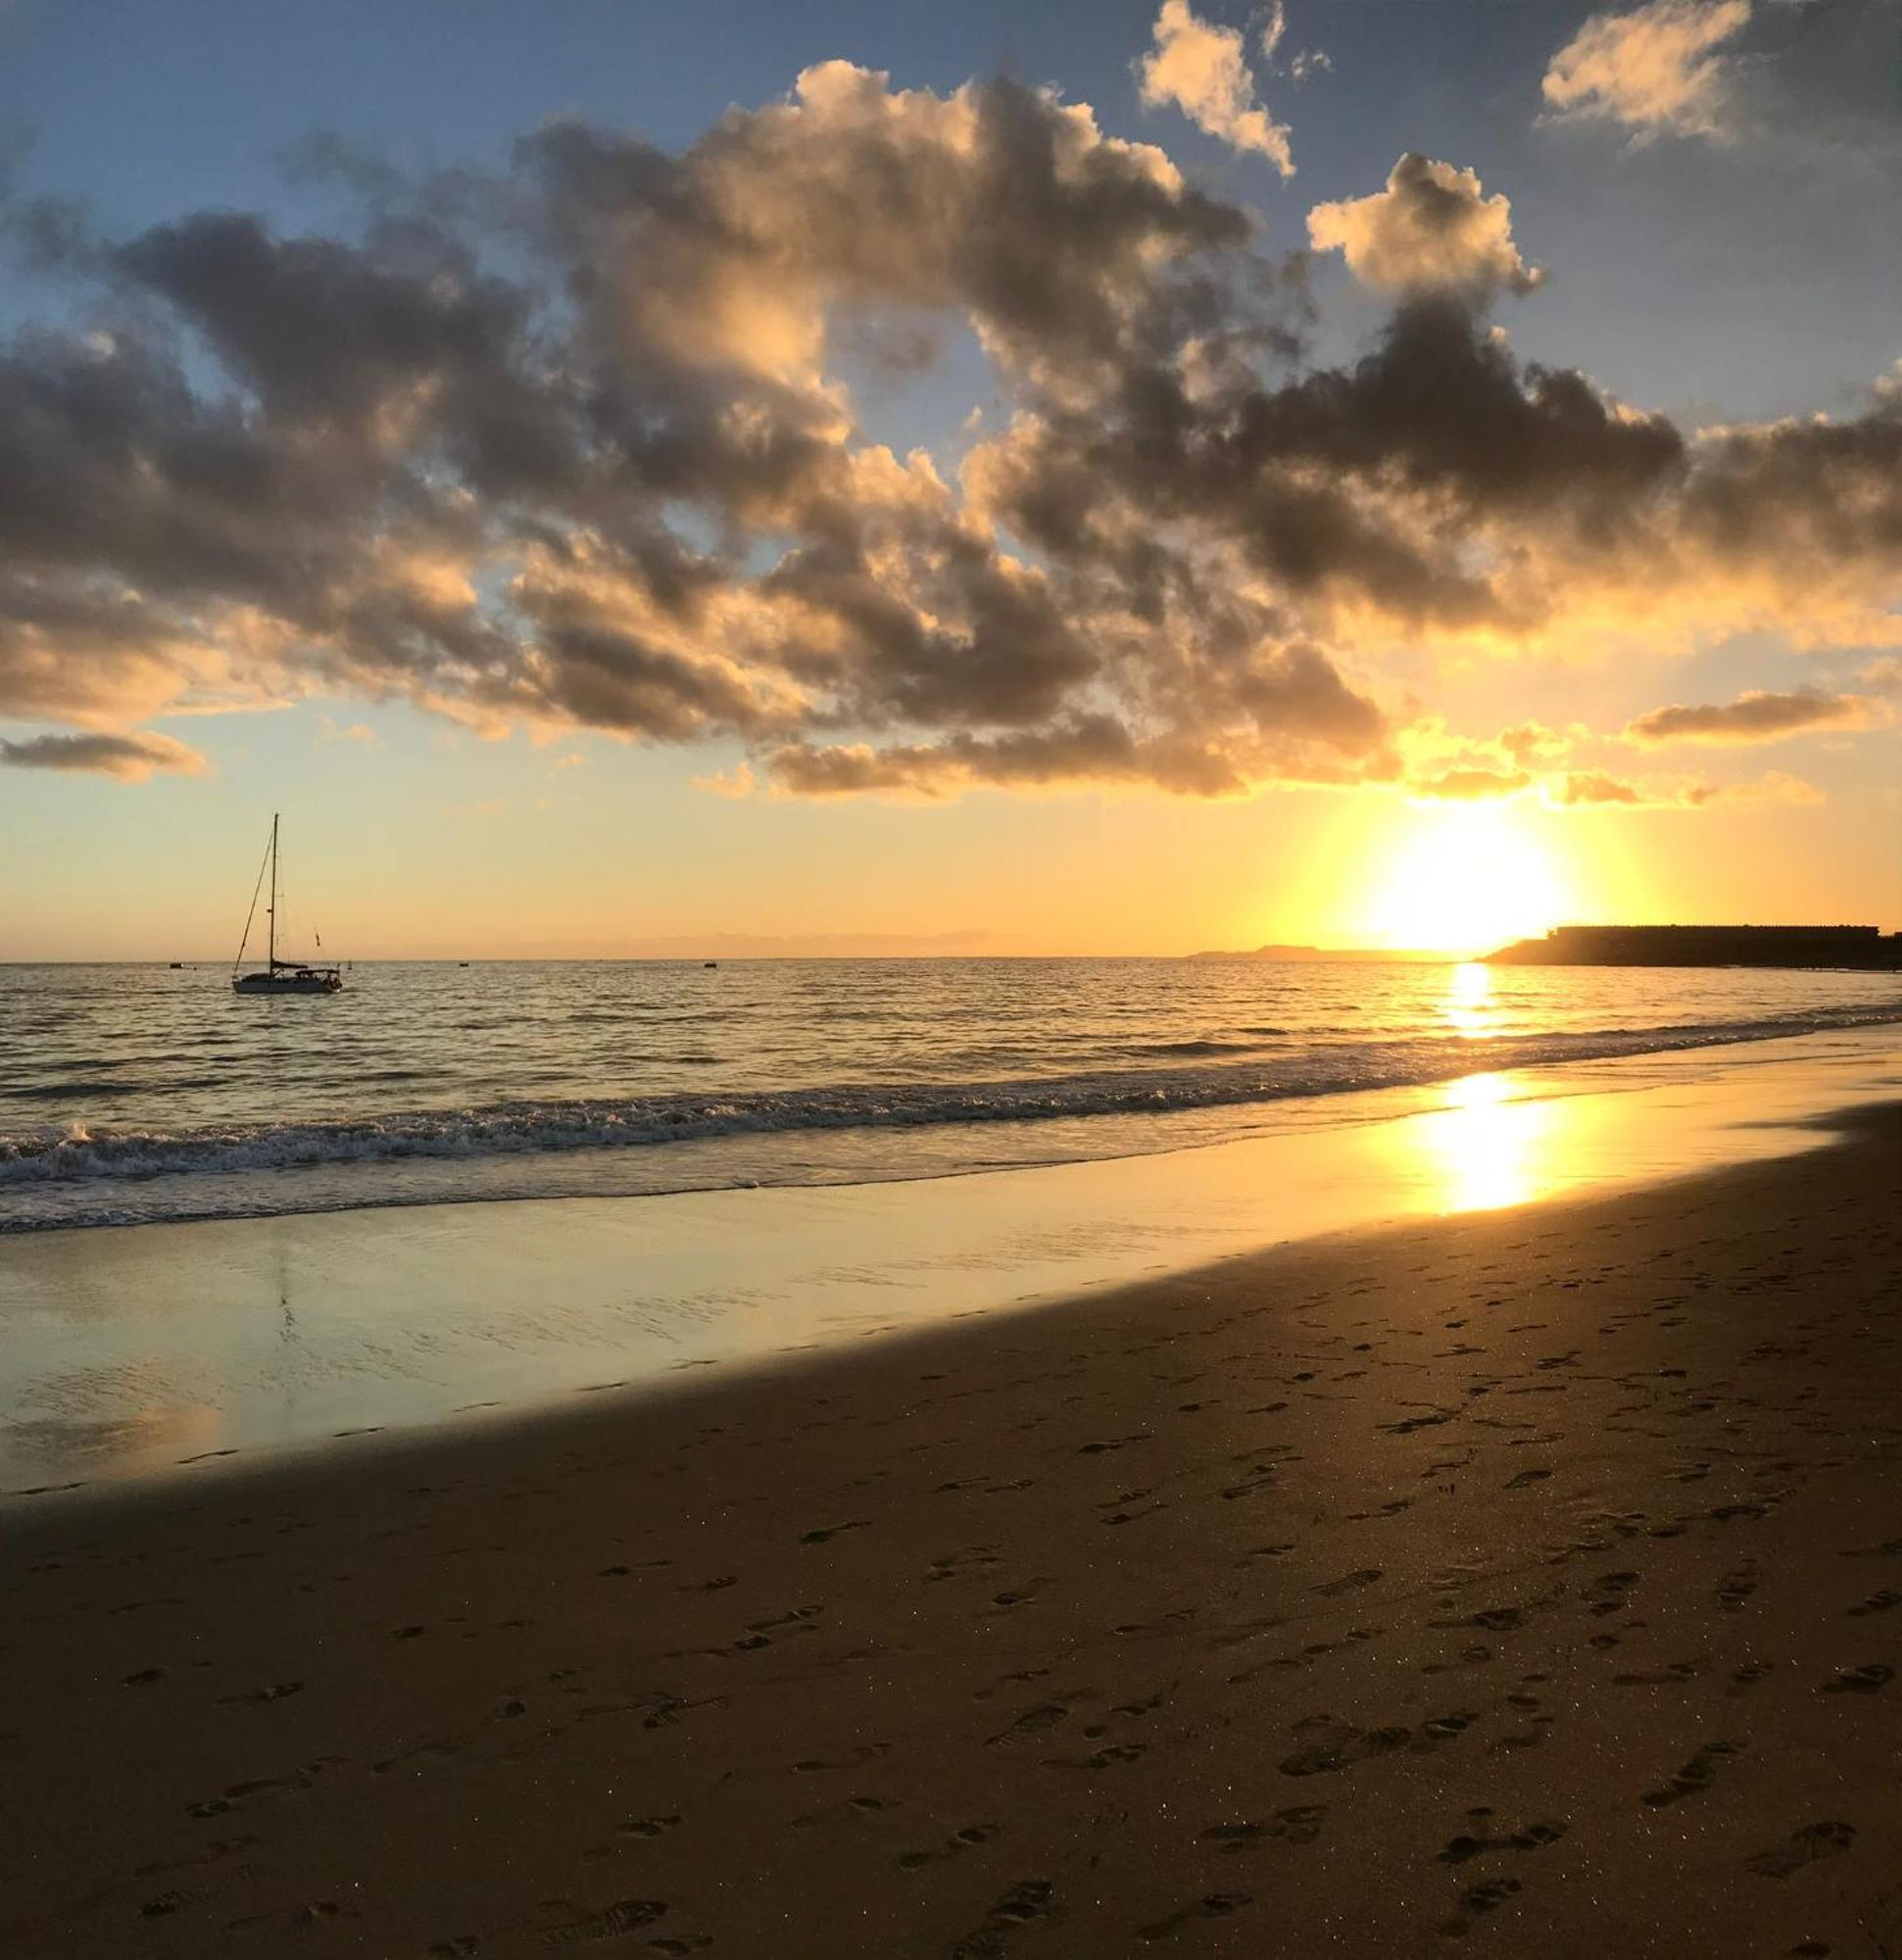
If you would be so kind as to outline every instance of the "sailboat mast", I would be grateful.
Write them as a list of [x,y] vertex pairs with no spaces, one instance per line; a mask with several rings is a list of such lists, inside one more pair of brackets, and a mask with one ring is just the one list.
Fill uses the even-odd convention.
[[268,913],[268,969],[274,971],[277,964],[275,956],[275,914],[277,904],[278,879],[277,862],[278,833],[278,814],[274,812],[271,837],[271,880],[270,903]]

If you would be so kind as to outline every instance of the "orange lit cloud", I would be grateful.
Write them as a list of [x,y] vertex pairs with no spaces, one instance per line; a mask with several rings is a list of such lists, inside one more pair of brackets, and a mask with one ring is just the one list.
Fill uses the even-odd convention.
[[[1215,25],[1197,18],[1186,0],[1164,0],[1153,26],[1154,46],[1139,65],[1142,99],[1150,106],[1172,104],[1200,128],[1240,149],[1256,152],[1273,164],[1285,179],[1294,173],[1288,126],[1276,123],[1255,101],[1255,84],[1244,60],[1243,34],[1237,29]],[[1286,24],[1278,6],[1263,35],[1263,51],[1272,57]]]
[[1384,190],[1361,198],[1318,205],[1307,216],[1308,236],[1317,250],[1341,249],[1351,271],[1365,284],[1381,292],[1450,291],[1485,295],[1498,288],[1526,294],[1543,281],[1543,271],[1526,265],[1512,236],[1509,201],[1502,195],[1485,196],[1477,173],[1409,151],[1395,163]]
[[1780,771],[1770,771],[1757,779],[1728,785],[1694,781],[1648,779],[1636,782],[1596,770],[1572,772],[1549,780],[1546,795],[1556,805],[1569,808],[1701,808],[1718,806],[1781,805],[1813,805],[1824,801],[1823,792],[1802,778]]
[[1629,12],[1595,14],[1552,59],[1542,81],[1543,97],[1559,117],[1611,121],[1634,130],[1640,139],[1664,133],[1714,138],[1724,136],[1733,61],[1717,51],[1749,24],[1751,0],[1655,0]]

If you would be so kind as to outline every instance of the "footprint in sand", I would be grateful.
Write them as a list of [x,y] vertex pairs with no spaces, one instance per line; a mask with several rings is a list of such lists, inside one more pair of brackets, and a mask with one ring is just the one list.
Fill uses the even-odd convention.
[[1394,1752],[1407,1746],[1414,1737],[1410,1729],[1397,1726],[1363,1732],[1322,1716],[1298,1725],[1296,1733],[1309,1732],[1315,1740],[1283,1759],[1279,1766],[1283,1775],[1300,1777],[1337,1772],[1358,1761]]
[[1746,1868],[1757,1875],[1778,1880],[1786,1879],[1810,1864],[1839,1855],[1850,1849],[1857,1835],[1854,1825],[1836,1821],[1821,1821],[1794,1831],[1785,1844],[1754,1855],[1745,1861]]
[[1703,1746],[1663,1786],[1644,1793],[1642,1800],[1647,1806],[1661,1807],[1700,1793],[1709,1788],[1726,1759],[1741,1751],[1742,1745],[1729,1740],[1716,1740]]
[[879,1812],[889,1807],[885,1800],[866,1794],[857,1794],[792,1819],[795,1828],[814,1828],[834,1819],[851,1819]]
[[611,1838],[587,1848],[580,1854],[586,1861],[597,1862],[611,1855],[627,1839],[651,1841],[681,1826],[682,1818],[678,1813],[658,1816],[629,1820],[617,1828]]
[[891,1752],[892,1743],[882,1742],[859,1744],[849,1758],[839,1761],[812,1758],[800,1760],[790,1766],[794,1773],[810,1774],[854,1767],[882,1758]]
[[664,1901],[630,1899],[615,1902],[602,1909],[544,1933],[542,1936],[544,1944],[560,1946],[621,1937],[658,1921],[669,1909]]
[[1245,1822],[1208,1827],[1199,1834],[1200,1839],[1217,1845],[1225,1853],[1238,1853],[1257,1843],[1272,1841],[1304,1845],[1318,1838],[1327,1805],[1311,1804],[1290,1807],[1276,1812],[1269,1822]]
[[254,1705],[268,1703],[290,1697],[302,1691],[304,1687],[302,1682],[278,1683],[251,1692],[218,1697],[219,1705]]
[[1465,1834],[1452,1838],[1437,1856],[1439,1862],[1451,1865],[1463,1863],[1474,1857],[1504,1850],[1531,1851],[1555,1841],[1565,1833],[1565,1824],[1552,1821],[1538,1821],[1504,1837],[1484,1838]]
[[1049,1703],[1035,1706],[1018,1715],[1005,1730],[986,1739],[987,1744],[994,1745],[1019,1734],[1033,1734],[1050,1728],[1067,1719],[1070,1710],[1062,1704]]
[[1337,1579],[1316,1585],[1310,1590],[1323,1596],[1335,1596],[1363,1588],[1379,1581],[1383,1575],[1383,1569],[1369,1567],[1350,1572]]
[[1832,1680],[1822,1684],[1819,1691],[1826,1693],[1874,1693],[1883,1690],[1895,1677],[1894,1667],[1881,1663],[1870,1663],[1855,1668],[1840,1670]]
[[1611,1679],[1616,1686],[1656,1686],[1681,1684],[1694,1678],[1703,1672],[1708,1665],[1706,1660],[1698,1658],[1668,1663],[1664,1668],[1647,1672],[1629,1672],[1616,1675]]
[[1107,1745],[1086,1756],[1044,1758],[1043,1766],[1074,1769],[1097,1770],[1136,1761],[1146,1752],[1148,1744],[1140,1742]]
[[1522,1889],[1521,1882],[1510,1877],[1486,1882],[1469,1888],[1460,1895],[1458,1912],[1442,1924],[1440,1931],[1447,1936],[1458,1937],[1469,1930],[1474,1920],[1495,1910]]
[[989,1910],[980,1926],[951,1948],[950,1960],[997,1960],[1009,1934],[1034,1921],[1054,1913],[1055,1886],[1049,1881],[1035,1879],[1018,1882],[1003,1892]]
[[799,1542],[804,1544],[823,1544],[842,1533],[869,1527],[872,1521],[863,1518],[850,1520],[828,1527],[818,1528],[803,1533]]
[[914,1850],[902,1854],[896,1860],[897,1868],[905,1871],[915,1870],[958,1856],[964,1851],[992,1840],[1000,1834],[1000,1827],[989,1823],[963,1827],[947,1838],[941,1848],[934,1850]]
[[1885,1589],[1871,1595],[1857,1604],[1847,1609],[1849,1616],[1860,1617],[1890,1610],[1902,1603],[1902,1592]]
[[1720,1607],[1726,1611],[1737,1611],[1757,1588],[1755,1567],[1745,1566],[1728,1574],[1720,1584],[1716,1595]]
[[1607,1574],[1591,1582],[1585,1592],[1589,1612],[1594,1616],[1604,1616],[1620,1610],[1627,1604],[1626,1593],[1638,1581],[1638,1573],[1626,1571]]
[[1183,1927],[1194,1921],[1224,1918],[1252,1903],[1252,1894],[1240,1892],[1219,1892],[1208,1894],[1151,1924],[1137,1928],[1140,1939],[1152,1942],[1170,1938]]

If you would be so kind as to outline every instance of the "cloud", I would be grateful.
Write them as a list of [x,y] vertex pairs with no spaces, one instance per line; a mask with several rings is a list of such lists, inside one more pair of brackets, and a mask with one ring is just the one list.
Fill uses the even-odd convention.
[[1825,802],[1825,792],[1806,780],[1784,771],[1772,770],[1755,779],[1728,784],[1695,786],[1686,793],[1686,802],[1695,807],[1722,804],[1753,806],[1813,806]]
[[1479,767],[1462,767],[1409,780],[1407,787],[1411,794],[1432,799],[1473,801],[1513,795],[1532,786],[1536,779],[1525,770]]
[[1576,727],[1563,731],[1553,729],[1532,718],[1502,730],[1495,739],[1498,748],[1519,765],[1552,760],[1568,753],[1582,730]]
[[1632,12],[1595,14],[1552,59],[1541,82],[1542,94],[1557,118],[1612,121],[1632,128],[1639,141],[1665,133],[1720,139],[1725,136],[1733,60],[1715,51],[1745,28],[1752,15],[1749,0],[1653,0]]
[[140,781],[159,771],[198,775],[210,768],[206,757],[180,741],[159,734],[119,735],[99,733],[78,734],[47,734],[16,740],[0,738],[0,766],[96,773],[127,781]]
[[1885,719],[1879,705],[1867,697],[1806,688],[1784,694],[1751,689],[1730,704],[1671,705],[1637,715],[1624,730],[1624,739],[1645,747],[1683,742],[1711,744],[1760,744],[1820,730],[1867,728]]
[[1575,771],[1550,780],[1547,791],[1558,804],[1574,807],[1613,806],[1641,807],[1654,803],[1636,784],[1602,771]]
[[1439,292],[1467,293],[1481,300],[1501,289],[1526,294],[1543,282],[1544,272],[1526,265],[1512,237],[1509,200],[1502,194],[1485,197],[1477,173],[1407,151],[1396,161],[1384,190],[1358,199],[1317,205],[1308,215],[1308,234],[1316,250],[1341,250],[1354,275],[1374,290],[1390,293]]
[[[1527,730],[1462,749],[1408,748],[1403,689],[1439,662],[1585,656],[1626,639],[1691,647],[1750,628],[1845,647],[1893,648],[1902,583],[1902,391],[1876,391],[1857,415],[1694,430],[1618,400],[1578,368],[1524,361],[1477,316],[1476,295],[1526,276],[1501,201],[1442,165],[1341,208],[1366,251],[1416,255],[1374,344],[1339,366],[1311,359],[1305,259],[1270,260],[1247,211],[1187,181],[1161,148],[1106,136],[1088,108],[1002,78],[937,93],[828,62],[764,108],[733,110],[678,152],[574,121],[527,136],[505,171],[417,180],[324,150],[352,217],[305,235],[246,214],[190,212],[122,239],[69,224],[47,265],[58,301],[0,340],[0,714],[98,733],[196,704],[409,704],[471,732],[720,747],[731,786],[816,795],[1110,787],[1230,797],[1279,783],[1373,784],[1548,765],[1571,737]],[[870,320],[935,343],[953,327],[982,349],[987,413],[951,461],[870,440],[849,385]],[[1421,245],[1397,214],[1438,197],[1452,215]]]
[[1547,780],[1546,799],[1562,807],[1692,809],[1718,806],[1814,805],[1824,801],[1823,792],[1802,778],[1780,771],[1770,771],[1756,779],[1727,784],[1672,779],[1629,780],[1601,770],[1572,772]]
[[[1197,126],[1240,149],[1262,154],[1286,179],[1294,173],[1288,126],[1276,123],[1255,101],[1255,84],[1245,63],[1244,37],[1240,30],[1211,24],[1196,17],[1186,0],[1163,0],[1153,26],[1154,46],[1138,64],[1142,100],[1150,107],[1174,104]],[[1263,52],[1271,57],[1286,26],[1280,7],[1275,7],[1263,35]]]

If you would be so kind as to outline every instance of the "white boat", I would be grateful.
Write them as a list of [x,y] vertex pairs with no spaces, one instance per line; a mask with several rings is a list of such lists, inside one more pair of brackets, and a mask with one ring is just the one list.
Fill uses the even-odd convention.
[[270,996],[317,994],[333,994],[343,989],[341,970],[335,965],[279,959],[276,953],[275,923],[278,905],[278,816],[274,812],[267,858],[269,880],[269,902],[268,907],[268,956],[265,968],[241,972],[267,866],[262,866],[230,980],[234,993]]

